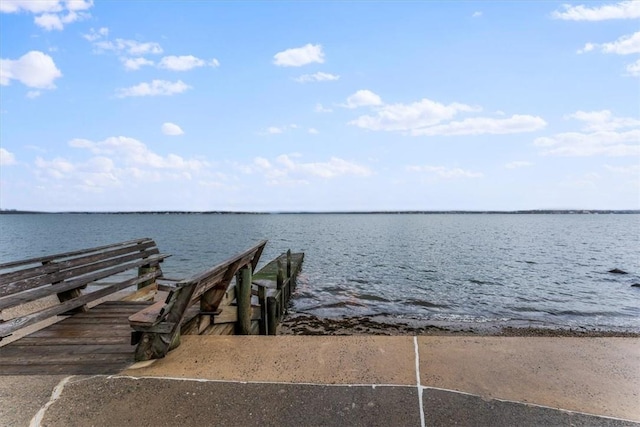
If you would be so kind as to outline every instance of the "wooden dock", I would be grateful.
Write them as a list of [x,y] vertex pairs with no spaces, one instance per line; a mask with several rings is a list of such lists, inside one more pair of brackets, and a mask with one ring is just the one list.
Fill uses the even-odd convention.
[[135,347],[131,345],[131,329],[127,318],[151,303],[148,302],[111,301],[102,303],[85,313],[78,313],[0,348],[0,375],[54,375],[58,374],[79,375],[114,374],[132,364]]
[[[135,361],[161,357],[170,349],[178,345],[180,335],[229,335],[234,334],[275,335],[278,324],[285,312],[294,290],[304,257],[303,253],[284,253],[253,274],[265,241],[248,250],[190,279],[163,286],[149,285],[120,300],[103,302],[82,311],[64,313],[53,324],[0,347],[0,375],[52,375],[56,374],[77,375],[113,374],[121,371]],[[155,293],[156,301],[135,301],[140,296],[153,298]],[[168,289],[168,294],[149,289]],[[180,314],[171,318],[179,305]]]

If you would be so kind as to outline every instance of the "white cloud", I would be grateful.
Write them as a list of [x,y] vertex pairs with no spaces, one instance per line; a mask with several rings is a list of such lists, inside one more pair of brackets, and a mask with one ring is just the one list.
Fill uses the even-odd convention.
[[628,75],[636,77],[640,77],[640,60],[638,60],[633,63],[627,65],[626,68]]
[[315,162],[309,163],[297,162],[287,155],[279,155],[276,160],[280,165],[284,166],[288,173],[295,173],[303,175],[314,176],[324,178],[334,178],[342,175],[371,176],[371,170],[364,166],[335,157],[331,157],[328,162]]
[[266,129],[264,133],[265,134],[269,134],[273,135],[277,134],[281,134],[289,130],[296,129],[300,126],[293,124],[288,124],[290,125],[278,126],[271,126]]
[[162,80],[154,80],[149,83],[145,82],[139,84],[128,88],[121,88],[117,90],[116,96],[120,98],[128,97],[149,96],[167,96],[182,93],[191,88],[191,87],[180,80],[173,82]]
[[[609,110],[589,112],[579,111],[566,117],[581,121],[583,125],[582,132],[566,132],[547,137],[536,138],[533,145],[543,148],[542,154],[560,156],[593,156],[597,155],[614,156],[631,156],[640,155],[640,120],[629,118],[615,118]],[[620,132],[616,130],[632,127],[631,130]]]
[[122,57],[120,58],[126,70],[137,70],[144,66],[150,66],[154,65],[154,62],[145,58],[141,57],[135,58],[128,58]]
[[507,163],[504,167],[508,169],[516,169],[525,167],[529,167],[533,165],[533,163],[528,161],[514,161]]
[[583,130],[588,131],[612,131],[617,129],[626,128],[640,127],[640,120],[633,118],[622,118],[614,117],[611,111],[606,110],[588,112],[582,111],[578,111],[572,114],[566,116],[566,118],[575,119],[583,123]]
[[[612,53],[622,55],[640,53],[640,31],[630,35],[625,35],[612,42],[599,44],[591,43],[586,43],[584,47],[576,52],[578,53],[586,53],[598,49],[605,53]],[[640,2],[638,2],[639,6]]]
[[112,51],[120,54],[123,53],[132,56],[139,56],[153,54],[159,54],[163,53],[162,47],[157,42],[140,42],[133,40],[123,39],[119,38],[114,41],[105,40],[94,42],[94,47],[99,51]]
[[574,132],[568,132],[556,134],[550,137],[543,137],[534,139],[534,145],[544,148],[542,154],[547,155],[560,156],[581,157],[601,155],[608,156],[636,156],[640,155],[640,129],[625,132],[603,131],[599,131],[590,133]]
[[307,45],[297,48],[292,48],[275,54],[273,62],[276,66],[297,67],[313,63],[324,63],[324,54],[322,46],[319,44],[314,45],[310,44],[305,44]]
[[14,154],[3,148],[0,148],[0,165],[5,166],[7,166],[12,165],[16,163],[15,156]]
[[210,163],[197,159],[187,159],[175,154],[161,155],[151,150],[143,143],[135,139],[126,137],[112,137],[96,142],[84,139],[75,139],[69,142],[69,146],[78,149],[78,155],[73,155],[76,159],[84,153],[89,155],[81,160],[73,161],[59,157],[49,160],[38,157],[35,162],[37,176],[47,182],[52,178],[69,188],[92,192],[100,192],[106,189],[134,185],[138,183],[182,181],[192,181],[194,178],[201,182],[207,182],[217,175],[210,172]]
[[3,0],[0,4],[0,12],[7,13],[19,13],[23,12],[37,15],[34,19],[34,23],[47,31],[54,30],[62,30],[66,24],[89,18],[91,14],[84,12],[93,6],[93,0]]
[[171,136],[176,136],[184,134],[183,130],[177,125],[173,123],[169,122],[165,122],[161,127],[161,130],[163,134]]
[[328,73],[320,72],[312,74],[308,74],[302,75],[294,79],[297,82],[303,83],[312,82],[333,81],[338,80],[341,76]]
[[628,174],[633,175],[640,177],[640,164],[633,164],[635,165],[621,166],[617,166],[605,165],[604,167],[611,172],[619,174],[624,174],[624,175]]
[[329,179],[336,178],[340,176],[351,175],[365,177],[369,176],[373,173],[368,167],[336,157],[331,157],[329,161],[325,162],[300,162],[294,159],[299,155],[280,155],[272,162],[265,158],[260,157],[256,157],[250,166],[239,167],[246,173],[259,173],[264,175],[269,185],[293,185],[308,184],[308,179],[315,178]]
[[369,90],[359,90],[348,97],[346,102],[343,106],[351,109],[364,106],[377,106],[383,104],[381,97]]
[[70,175],[75,169],[75,167],[72,163],[65,159],[59,157],[54,159],[50,161],[45,160],[40,157],[37,157],[35,163],[38,168],[44,170],[47,175],[54,178],[60,179]]
[[361,116],[348,123],[358,127],[370,130],[379,131],[418,130],[425,127],[434,125],[451,118],[461,112],[477,111],[479,108],[459,103],[453,103],[446,105],[425,98],[419,101],[409,104],[395,104],[385,105],[378,108],[375,115],[367,115]]
[[514,115],[510,118],[502,119],[483,117],[468,118],[461,121],[453,121],[445,124],[412,130],[411,134],[415,136],[425,135],[429,136],[442,135],[448,136],[465,135],[496,134],[507,134],[529,132],[537,131],[545,127],[547,123],[541,117],[526,115]]
[[189,160],[174,154],[169,154],[165,157],[151,151],[144,143],[133,138],[125,137],[109,137],[103,141],[95,142],[84,139],[75,139],[68,142],[71,147],[89,150],[93,154],[103,157],[110,156],[123,163],[128,166],[147,167],[158,169],[180,170],[192,172],[201,170],[207,166],[207,162],[194,159]]
[[330,108],[325,107],[321,104],[319,103],[317,104],[316,104],[314,108],[314,112],[321,113],[330,113],[334,111]]
[[479,172],[475,172],[458,168],[449,168],[442,166],[432,166],[426,165],[424,166],[408,166],[407,170],[411,172],[426,173],[433,174],[441,178],[449,179],[462,178],[481,178],[485,175]]
[[61,71],[57,68],[52,58],[44,53],[39,51],[31,51],[16,60],[4,59],[0,59],[0,85],[9,85],[11,80],[17,80],[29,87],[41,89],[55,89],[54,80],[62,76]]
[[37,90],[30,90],[32,91],[28,91],[26,95],[28,99],[34,99],[40,96],[41,95],[41,91]]
[[308,131],[309,134],[319,134],[319,131],[317,129],[313,128],[309,128]]
[[35,24],[48,31],[55,30],[63,30],[65,25],[71,23],[88,18],[91,15],[84,13],[78,13],[74,11],[70,11],[66,14],[49,14],[49,13],[41,15],[35,18],[34,19]]
[[91,28],[89,33],[88,34],[84,34],[81,36],[90,42],[93,42],[98,40],[109,35],[109,29],[106,27],[102,27],[97,30],[93,28]]
[[581,5],[573,5],[565,4],[562,11],[554,11],[551,16],[556,19],[580,21],[597,21],[615,19],[633,19],[640,18],[640,2],[632,0],[630,1],[623,1],[616,4],[610,4],[592,7]]
[[3,0],[0,4],[0,12],[7,13],[12,13],[27,12],[36,14],[48,12],[58,12],[63,10],[62,1],[60,0],[42,0],[38,1],[28,0]]
[[275,127],[276,126],[272,126],[268,128],[267,127],[266,133],[271,134],[279,134],[283,133],[283,128]]
[[482,16],[483,14],[483,12],[479,11],[477,11],[472,14],[473,19],[474,18],[477,18]]
[[219,62],[216,58],[207,63],[205,60],[196,57],[192,55],[187,55],[185,56],[166,56],[162,58],[158,65],[159,68],[168,69],[174,71],[185,71],[190,70],[197,67],[201,67],[207,65],[215,67],[219,66]]

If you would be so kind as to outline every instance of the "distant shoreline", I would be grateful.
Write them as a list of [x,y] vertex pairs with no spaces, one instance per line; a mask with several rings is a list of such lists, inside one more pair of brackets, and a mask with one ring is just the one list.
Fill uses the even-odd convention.
[[544,209],[536,210],[519,210],[511,211],[489,210],[432,210],[368,211],[274,211],[263,212],[243,211],[72,211],[58,212],[32,211],[12,209],[0,210],[0,215],[45,214],[74,214],[141,215],[250,215],[351,215],[355,214],[376,215],[386,215],[395,214],[399,215],[414,214],[426,215],[433,214],[454,214],[458,215],[499,214],[510,214],[514,215],[523,214],[554,214],[558,215],[579,214],[640,214],[640,210],[600,210],[582,209],[560,210],[548,210]]

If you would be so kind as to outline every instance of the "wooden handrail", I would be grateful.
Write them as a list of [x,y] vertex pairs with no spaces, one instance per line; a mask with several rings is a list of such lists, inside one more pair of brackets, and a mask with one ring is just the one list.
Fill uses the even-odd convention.
[[[136,350],[135,357],[138,361],[161,358],[165,356],[169,351],[179,345],[180,333],[180,327],[184,319],[187,309],[190,305],[199,303],[201,311],[214,312],[224,295],[230,282],[238,271],[247,266],[252,270],[257,263],[267,241],[263,240],[245,251],[230,258],[206,270],[176,284],[174,289],[163,304],[156,305],[154,310],[146,309],[144,315],[133,314],[129,319],[133,329],[132,342],[138,344]],[[171,328],[163,327],[162,324],[171,325]]]

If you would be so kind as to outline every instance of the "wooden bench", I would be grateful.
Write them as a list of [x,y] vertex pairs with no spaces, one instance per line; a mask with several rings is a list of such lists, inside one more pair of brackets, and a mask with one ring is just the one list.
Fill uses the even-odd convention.
[[219,306],[233,278],[236,277],[236,297],[238,308],[238,324],[251,323],[253,313],[251,309],[251,276],[257,265],[267,241],[262,241],[249,249],[199,274],[175,284],[164,301],[158,302],[129,317],[129,322],[134,331],[132,333],[132,344],[138,344],[134,358],[139,361],[162,358],[172,349],[179,345],[181,327],[189,322],[197,322],[196,333],[206,333],[207,328],[214,323],[214,317],[220,313]]
[[21,314],[8,320],[0,321],[0,340],[25,327],[59,315],[68,315],[89,310],[87,305],[121,290],[134,286],[140,288],[152,284],[163,275],[159,265],[168,255],[160,254],[155,242],[148,237],[89,249],[0,264],[0,312],[29,304],[38,305],[37,301],[51,300],[53,295],[57,295],[57,300],[49,301],[45,308],[38,308],[27,314]]

